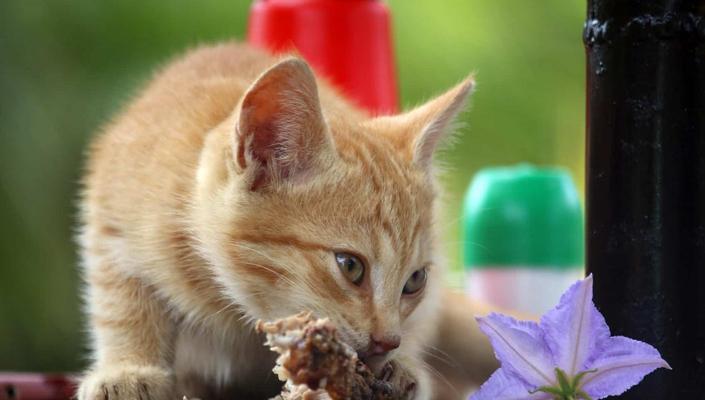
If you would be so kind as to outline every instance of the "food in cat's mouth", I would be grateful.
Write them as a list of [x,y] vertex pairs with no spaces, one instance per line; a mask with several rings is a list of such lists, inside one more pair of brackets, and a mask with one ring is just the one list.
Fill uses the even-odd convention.
[[267,339],[265,344],[280,355],[274,370],[282,381],[286,381],[283,392],[277,399],[290,400],[327,398],[326,394],[332,400],[389,400],[412,399],[415,383],[407,379],[390,379],[393,374],[391,364],[384,368],[380,377],[376,377],[369,367],[359,360],[357,353],[349,346],[340,340],[336,327],[327,319],[315,319],[308,313],[301,313],[294,316],[268,323],[258,321],[256,331],[266,333]]

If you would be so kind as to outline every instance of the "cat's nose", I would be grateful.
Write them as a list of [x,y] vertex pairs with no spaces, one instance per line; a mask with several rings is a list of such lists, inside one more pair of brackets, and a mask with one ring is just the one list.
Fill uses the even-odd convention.
[[372,334],[370,338],[369,350],[368,351],[370,355],[385,355],[389,352],[399,347],[401,342],[401,337],[398,335],[393,335],[379,336]]

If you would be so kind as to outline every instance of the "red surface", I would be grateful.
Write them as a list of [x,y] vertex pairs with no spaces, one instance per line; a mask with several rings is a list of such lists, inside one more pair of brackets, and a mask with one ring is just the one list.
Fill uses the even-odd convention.
[[256,0],[251,8],[248,29],[248,41],[252,44],[274,52],[297,51],[309,62],[318,73],[326,77],[357,104],[367,109],[373,114],[389,114],[398,111],[397,87],[390,26],[390,13],[385,3],[378,0]]
[[69,376],[57,374],[6,373],[0,373],[0,400],[67,400],[72,399],[76,386],[75,379]]

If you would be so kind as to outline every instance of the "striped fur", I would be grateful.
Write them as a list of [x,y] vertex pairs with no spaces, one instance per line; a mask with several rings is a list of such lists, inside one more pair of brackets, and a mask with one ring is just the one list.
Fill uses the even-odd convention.
[[[237,43],[198,49],[166,67],[119,117],[109,124],[90,149],[81,207],[82,228],[80,240],[86,289],[85,297],[93,350],[93,364],[82,382],[78,399],[171,399],[186,395],[219,397],[238,393],[245,398],[262,398],[276,391],[277,383],[269,371],[274,360],[251,329],[253,320],[279,318],[305,309],[334,320],[345,339],[358,350],[368,347],[371,334],[401,336],[401,346],[387,356],[418,381],[417,399],[430,397],[429,379],[422,360],[424,348],[433,338],[440,304],[443,262],[436,257],[436,188],[431,156],[472,89],[471,77],[433,101],[400,116],[372,118],[338,96],[326,83],[315,79],[304,62],[293,59],[276,59]],[[335,266],[334,251],[356,253],[367,264],[366,278],[359,287],[348,282]],[[404,283],[416,269],[429,267],[427,286],[417,295],[401,296]]]

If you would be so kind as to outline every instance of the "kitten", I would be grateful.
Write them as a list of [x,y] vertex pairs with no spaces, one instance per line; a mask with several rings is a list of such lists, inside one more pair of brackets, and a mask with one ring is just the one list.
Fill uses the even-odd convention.
[[[241,44],[226,44],[194,51],[164,69],[119,118],[109,125],[91,146],[81,205],[81,249],[94,362],[79,388],[78,400],[175,399],[185,395],[205,398],[265,398],[276,393],[280,385],[270,371],[275,359],[252,329],[255,319],[271,320],[306,310],[335,321],[343,337],[370,365],[416,381],[415,399],[431,397],[430,378],[422,358],[436,336],[438,323],[448,335],[476,336],[476,328],[470,325],[471,310],[463,309],[464,318],[441,320],[443,263],[438,259],[435,227],[437,187],[432,164],[434,150],[447,134],[473,87],[471,76],[439,97],[402,115],[371,118],[315,77],[305,62],[292,58],[277,59]],[[458,350],[453,351],[490,359],[488,349]],[[466,331],[454,333],[456,322]],[[442,339],[450,344],[466,339]]]

